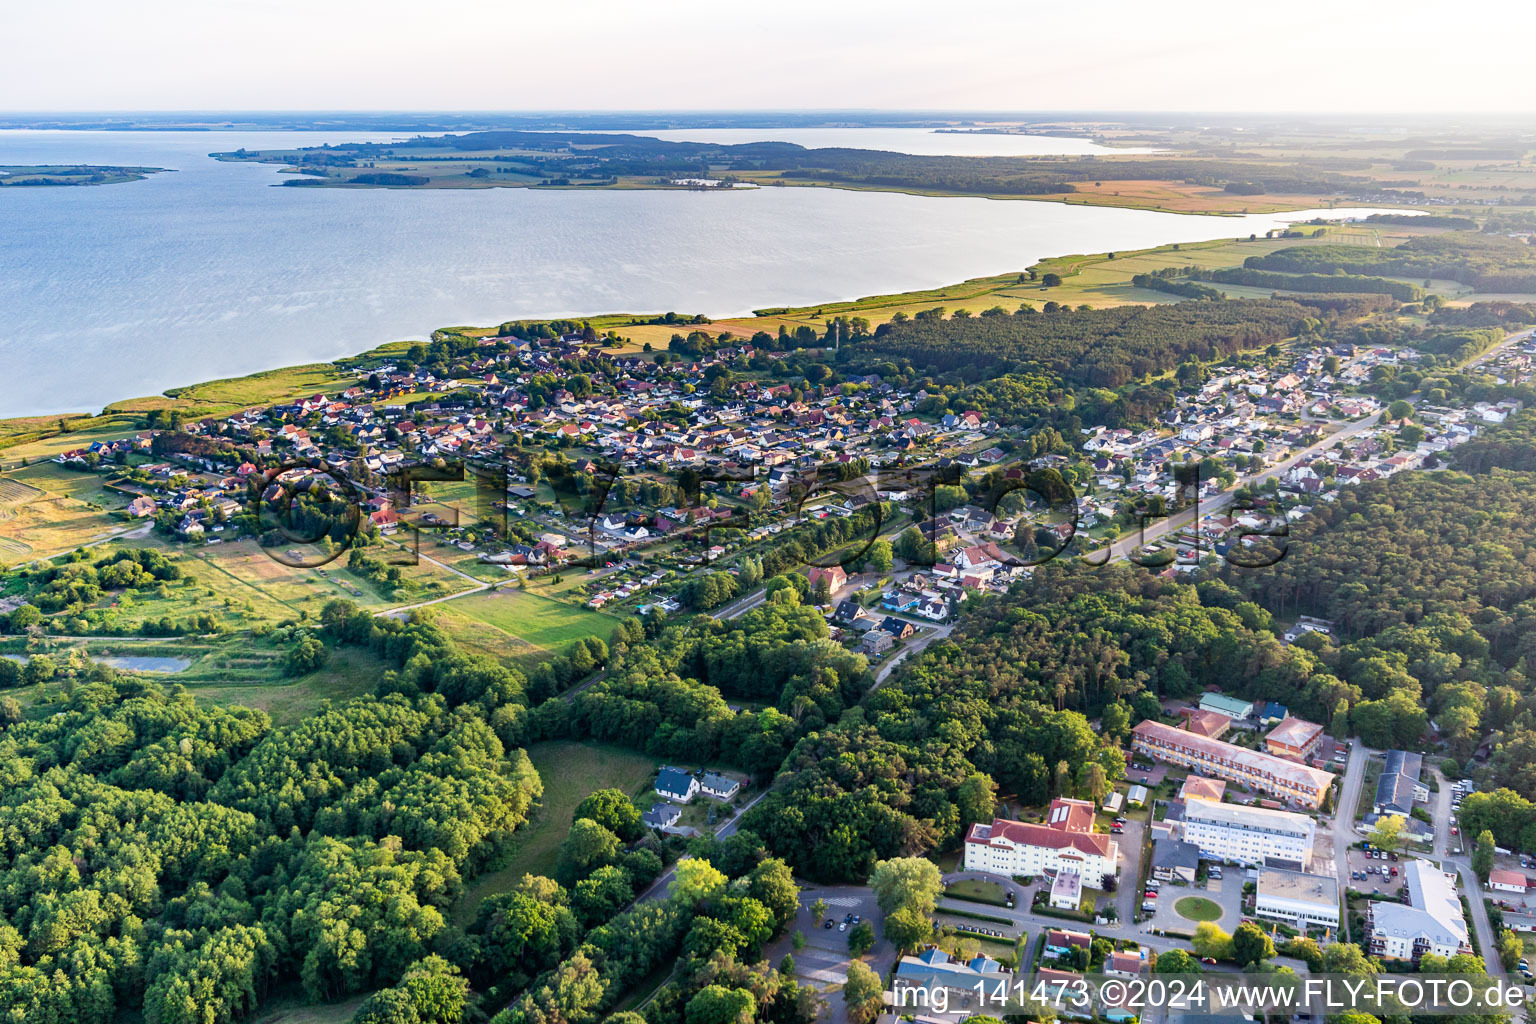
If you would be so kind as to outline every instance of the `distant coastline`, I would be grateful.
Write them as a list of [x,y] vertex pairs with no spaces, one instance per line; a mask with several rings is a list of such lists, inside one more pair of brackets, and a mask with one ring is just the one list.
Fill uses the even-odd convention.
[[167,168],[149,167],[87,165],[0,165],[0,188],[94,186],[143,180],[151,175],[166,172]]

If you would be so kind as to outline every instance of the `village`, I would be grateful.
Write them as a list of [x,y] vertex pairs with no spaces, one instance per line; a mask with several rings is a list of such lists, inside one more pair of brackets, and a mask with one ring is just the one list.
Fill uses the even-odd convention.
[[[747,607],[765,554],[827,522],[865,514],[852,536],[806,565],[807,595],[825,609],[836,638],[879,663],[953,619],[967,593],[1003,593],[1051,556],[1130,557],[1165,575],[1192,572],[1209,557],[1227,557],[1336,496],[1339,488],[1441,463],[1444,454],[1517,410],[1518,403],[1399,406],[1394,419],[1368,388],[1379,368],[1412,365],[1419,353],[1391,347],[1303,346],[1265,363],[1214,366],[1198,386],[1183,387],[1156,423],[1138,430],[1093,426],[1037,452],[1029,432],[963,412],[932,413],[934,395],[863,375],[831,387],[796,388],[769,375],[783,354],[734,343],[687,362],[606,353],[585,333],[554,338],[485,338],[454,381],[386,362],[356,371],[357,384],[342,391],[90,445],[57,456],[62,466],[116,476],[122,516],[152,521],[187,544],[217,544],[260,529],[249,515],[253,496],[278,504],[313,478],[343,481],[359,505],[358,529],[419,549],[425,536],[485,581],[563,580],[559,598],[583,609],[621,615],[712,610],[739,597]],[[1535,346],[1526,334],[1482,356],[1491,371],[1518,382],[1529,378]],[[1074,492],[1071,502],[1046,501],[1028,480],[1051,470]],[[614,371],[570,381],[558,368],[601,354]],[[417,482],[434,468],[459,467],[460,483]],[[723,387],[730,373],[754,366],[765,372]],[[705,593],[694,581],[723,573],[728,582]],[[895,553],[867,559],[877,539],[893,544]],[[1155,520],[1183,508],[1181,521]]]

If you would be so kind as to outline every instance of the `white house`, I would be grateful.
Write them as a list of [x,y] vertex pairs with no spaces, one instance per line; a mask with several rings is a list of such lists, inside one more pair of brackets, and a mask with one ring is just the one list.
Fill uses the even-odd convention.
[[1051,805],[1046,824],[1026,823],[998,818],[990,824],[972,824],[965,840],[964,869],[1004,875],[1036,876],[1071,871],[1092,883],[1116,871],[1119,853],[1117,844],[1109,835],[1093,832],[1094,808],[1090,802],[1057,798]]
[[677,768],[663,767],[659,772],[654,791],[662,797],[682,803],[689,803],[700,790],[699,780],[689,773]]
[[1411,860],[1403,868],[1404,880],[1409,892],[1409,905],[1376,901],[1369,903],[1367,926],[1370,953],[1377,956],[1416,961],[1425,953],[1434,953],[1448,958],[1471,950],[1468,931],[1455,885],[1451,877],[1434,865],[1422,860]]
[[735,780],[715,773],[705,773],[699,781],[699,787],[705,795],[721,800],[728,800],[734,797],[740,790],[741,784]]

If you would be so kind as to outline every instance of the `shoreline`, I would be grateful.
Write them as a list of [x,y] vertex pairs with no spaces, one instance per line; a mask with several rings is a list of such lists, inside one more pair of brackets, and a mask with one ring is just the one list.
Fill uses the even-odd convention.
[[[1190,243],[1166,243],[1145,249],[1109,253],[1065,254],[1044,258],[1022,271],[1009,271],[933,287],[798,306],[760,308],[745,316],[709,317],[702,323],[648,324],[658,313],[613,312],[517,318],[528,321],[575,320],[590,322],[599,330],[616,329],[631,336],[628,344],[611,350],[616,354],[642,351],[647,342],[662,348],[673,331],[703,330],[711,334],[778,330],[778,326],[820,325],[826,318],[839,315],[864,316],[877,324],[897,313],[939,305],[973,304],[979,308],[1004,302],[1042,304],[1053,300],[1076,305],[1088,297],[1100,305],[1151,305],[1177,301],[1177,296],[1116,284],[1098,285],[1083,280],[1085,270],[1129,278],[1135,271],[1119,266],[1166,253],[1181,261],[1219,255],[1214,265],[1230,265],[1252,246],[1292,246],[1307,239],[1216,239]],[[424,338],[395,339],[336,359],[288,365],[168,388],[157,394],[117,399],[95,413],[62,411],[0,419],[0,469],[8,468],[7,454],[13,449],[100,431],[130,432],[143,428],[138,421],[154,410],[182,410],[188,420],[213,418],[345,386],[358,367],[427,340],[440,331],[478,336],[494,333],[497,325],[453,325],[438,326]],[[1063,285],[1047,288],[1042,282],[1047,270],[1061,274]],[[1238,288],[1234,298],[1255,297]],[[1393,233],[1404,232],[1404,225],[1391,225]]]

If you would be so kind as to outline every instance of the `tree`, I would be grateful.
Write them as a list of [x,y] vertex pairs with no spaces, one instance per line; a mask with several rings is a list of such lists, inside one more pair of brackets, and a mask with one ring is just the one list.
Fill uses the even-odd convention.
[[640,838],[644,831],[640,813],[631,801],[619,790],[610,788],[596,791],[587,796],[577,807],[573,815],[573,820],[587,818],[607,828],[627,844]]
[[866,553],[866,565],[873,572],[883,574],[890,571],[894,562],[894,555],[891,542],[884,538],[879,538],[871,543]]
[[1316,973],[1321,970],[1323,959],[1322,948],[1316,940],[1303,936],[1299,936],[1288,941],[1283,948],[1285,955],[1301,960],[1307,964],[1309,971]]
[[904,951],[916,948],[930,939],[933,933],[933,924],[930,918],[915,907],[903,906],[885,916],[882,925],[884,936],[900,950]]
[[1398,815],[1382,815],[1370,831],[1370,841],[1374,847],[1390,852],[1398,848],[1402,842],[1402,833],[1404,822]]
[[877,862],[868,883],[875,895],[877,903],[888,918],[902,911],[909,911],[898,928],[903,934],[914,934],[918,929],[917,918],[925,921],[932,913],[943,887],[942,877],[937,866],[932,861],[917,857],[902,857]]
[[1200,963],[1193,955],[1181,949],[1171,949],[1157,955],[1153,968],[1153,972],[1159,974],[1199,974],[1202,970]]
[[1519,934],[1509,929],[1505,929],[1500,932],[1498,940],[1498,954],[1500,961],[1506,970],[1514,970],[1519,962],[1524,956],[1524,942]]
[[1233,938],[1213,922],[1207,921],[1199,924],[1191,941],[1192,947],[1201,958],[1207,957],[1219,960],[1230,960],[1233,956]]
[[860,957],[869,951],[875,944],[875,935],[872,925],[867,921],[862,921],[849,932],[848,945],[851,955],[856,958]]
[[1240,965],[1257,964],[1275,956],[1275,947],[1270,937],[1262,928],[1252,921],[1246,921],[1239,925],[1231,937],[1233,959]]
[[963,826],[978,822],[988,822],[993,819],[996,805],[995,796],[997,785],[988,774],[981,772],[973,772],[960,784],[955,793],[955,802]]
[[819,926],[825,917],[828,909],[828,905],[823,898],[818,897],[812,904],[810,908],[814,923]]
[[677,902],[690,905],[717,895],[725,889],[727,878],[708,861],[700,858],[689,858],[678,863],[675,869],[674,878],[669,887],[669,898]]
[[1407,401],[1400,399],[1390,403],[1387,409],[1386,418],[1391,421],[1396,421],[1405,419],[1412,415],[1413,409],[1412,405]]
[[1062,285],[1062,278],[1057,274],[1053,272],[1047,272],[1041,278],[1041,282],[1044,287],[1056,287]]
[[1494,864],[1495,850],[1495,840],[1491,830],[1485,829],[1479,833],[1472,855],[1471,865],[1474,872],[1481,881],[1486,883]]
[[588,818],[576,818],[560,848],[555,875],[562,884],[573,885],[599,867],[614,863],[622,847],[619,837],[602,825]]
[[854,1024],[866,1024],[878,1014],[883,996],[883,984],[879,975],[860,960],[855,959],[849,963],[843,990],[843,998],[848,1008],[848,1018]]
[[756,1000],[751,992],[740,988],[730,988],[717,984],[711,984],[701,989],[689,1000],[685,1012],[685,1024],[751,1024],[756,1014],[757,1006]]

